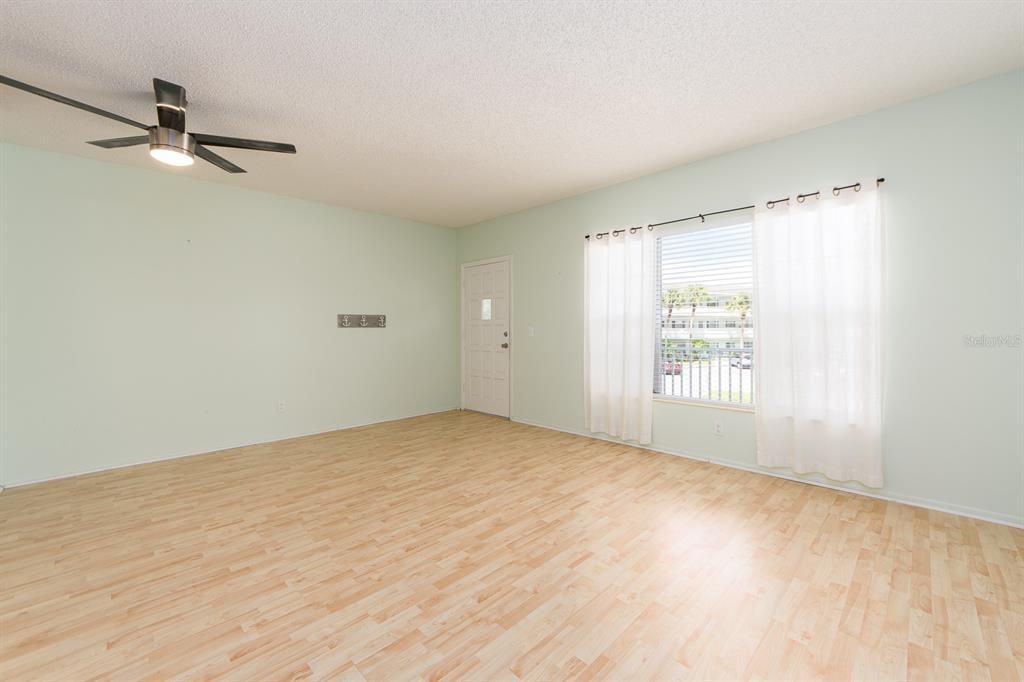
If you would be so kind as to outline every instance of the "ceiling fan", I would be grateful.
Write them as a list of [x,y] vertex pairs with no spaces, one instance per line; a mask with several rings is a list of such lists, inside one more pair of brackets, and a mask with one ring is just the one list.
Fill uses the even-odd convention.
[[187,105],[185,89],[179,85],[155,78],[153,82],[156,99],[158,125],[150,126],[34,86],[0,75],[0,83],[147,131],[148,135],[91,141],[89,144],[108,149],[148,144],[150,155],[158,161],[171,166],[191,166],[196,155],[230,173],[245,173],[244,169],[213,152],[208,147],[224,147],[295,154],[296,147],[290,144],[186,132],[185,117]]

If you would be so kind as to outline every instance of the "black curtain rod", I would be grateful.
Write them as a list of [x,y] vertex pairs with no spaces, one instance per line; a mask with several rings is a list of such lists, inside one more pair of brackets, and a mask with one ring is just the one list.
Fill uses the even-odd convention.
[[[645,228],[651,231],[656,227],[698,219],[702,222],[708,217],[733,212],[754,209],[756,204],[734,208],[699,214],[692,216],[655,223],[644,226],[638,226],[613,230],[609,232],[596,233],[594,236],[599,239],[610,234],[614,237],[627,231],[632,233]],[[860,191],[862,185],[858,182],[850,185],[833,187],[832,192],[837,197],[842,190],[851,189],[855,191]],[[808,197],[821,195],[819,191],[796,195],[796,199],[800,204]],[[791,197],[787,197],[777,200],[770,200],[766,202],[766,206],[769,210],[779,203],[788,202]],[[876,186],[885,182],[885,178],[876,178]],[[590,239],[591,235],[587,234],[584,239]]]

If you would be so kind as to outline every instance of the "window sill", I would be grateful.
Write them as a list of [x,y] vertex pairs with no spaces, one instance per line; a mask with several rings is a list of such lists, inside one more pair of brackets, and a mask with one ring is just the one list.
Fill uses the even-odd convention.
[[684,398],[660,396],[656,395],[653,399],[656,402],[661,402],[671,404],[684,405],[748,413],[753,413],[755,408],[753,405],[740,404]]

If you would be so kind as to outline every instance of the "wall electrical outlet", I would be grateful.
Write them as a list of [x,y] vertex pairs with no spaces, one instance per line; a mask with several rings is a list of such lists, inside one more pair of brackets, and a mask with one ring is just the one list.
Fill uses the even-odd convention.
[[713,431],[716,436],[724,436],[724,429],[723,425],[721,421],[715,421],[713,425]]
[[285,402],[283,401],[278,401],[276,405],[276,412],[281,413],[285,412],[286,406]]

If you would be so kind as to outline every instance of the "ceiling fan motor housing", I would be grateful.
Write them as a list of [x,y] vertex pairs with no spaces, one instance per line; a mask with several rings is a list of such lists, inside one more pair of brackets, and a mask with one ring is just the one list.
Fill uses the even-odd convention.
[[154,126],[149,129],[149,142],[150,150],[164,149],[186,155],[194,159],[195,139],[191,134],[171,128],[159,126]]

